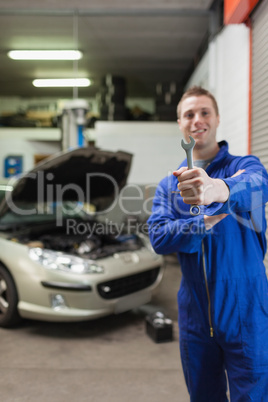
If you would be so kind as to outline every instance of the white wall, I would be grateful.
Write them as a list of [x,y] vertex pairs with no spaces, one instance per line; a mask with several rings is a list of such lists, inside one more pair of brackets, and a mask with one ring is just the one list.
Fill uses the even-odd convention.
[[198,85],[208,89],[209,85],[209,51],[207,51],[200,61],[198,65],[189,80],[185,88],[186,89],[194,85]]
[[[137,184],[149,184],[155,185],[165,176],[172,173],[185,158],[185,152],[181,147],[181,141],[182,137],[177,122],[112,122],[98,121],[95,126],[95,129],[87,129],[85,132],[87,139],[92,139],[96,141],[96,146],[103,149],[115,151],[120,150],[126,151],[133,154],[133,160],[130,175],[127,182]],[[23,155],[23,171],[27,171],[33,167],[35,154],[51,154],[60,151],[60,140],[61,134],[59,129],[47,128],[0,128],[0,159],[3,163],[0,166],[0,177],[4,175],[4,160],[7,156],[14,155]]]
[[104,149],[128,151],[134,155],[133,162],[128,182],[138,184],[158,183],[163,178],[177,168],[185,157],[185,152],[181,147],[181,142],[182,136],[179,130],[178,124],[174,122],[105,122],[97,121],[94,132],[90,131],[95,138],[97,146]]
[[210,44],[208,50],[195,70],[186,87],[193,85],[200,85],[205,87],[211,91],[215,96],[218,102],[220,113],[220,124],[217,136],[218,140],[226,139],[229,142],[230,152],[234,154],[245,155],[248,151],[248,121],[249,89],[249,29],[243,24],[237,25],[227,25],[222,31]]
[[[248,142],[249,84],[249,29],[243,24],[237,25],[228,25],[218,37],[216,46],[217,58],[215,67],[216,83],[215,94],[219,104],[220,112],[222,117],[219,129],[219,139],[226,139],[229,143],[231,152],[235,154],[247,155],[248,149]],[[211,76],[214,73],[211,67]]]
[[1,162],[0,169],[0,177],[4,177],[4,161],[7,156],[23,156],[23,172],[27,171],[33,168],[34,164],[34,156],[37,154],[53,154],[59,150],[59,146],[53,142],[47,142],[45,143],[29,141],[21,139],[1,139],[0,158]]
[[23,158],[23,172],[27,171],[34,166],[34,156],[37,154],[52,154],[60,150],[60,138],[61,134],[59,129],[48,129],[44,128],[40,129],[24,128],[0,128],[0,145],[1,143],[0,152],[0,178],[4,176],[4,162],[6,157],[12,155],[16,156],[21,155]]

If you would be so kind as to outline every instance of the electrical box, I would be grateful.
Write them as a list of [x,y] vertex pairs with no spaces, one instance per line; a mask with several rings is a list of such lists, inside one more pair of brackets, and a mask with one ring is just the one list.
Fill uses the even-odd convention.
[[18,174],[22,173],[23,169],[23,156],[21,155],[8,155],[4,160],[4,177],[6,178],[18,175]]
[[149,336],[152,340],[157,343],[164,342],[168,342],[173,340],[173,325],[172,320],[168,317],[163,313],[163,312],[159,311],[154,313],[147,316],[146,319],[146,331]]

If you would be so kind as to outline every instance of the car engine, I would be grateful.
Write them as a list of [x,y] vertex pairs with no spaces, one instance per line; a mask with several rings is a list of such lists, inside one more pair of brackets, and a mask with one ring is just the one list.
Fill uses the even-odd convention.
[[49,225],[45,224],[22,229],[15,233],[13,231],[12,240],[28,245],[30,247],[38,247],[71,254],[95,260],[109,256],[119,252],[134,251],[139,249],[144,246],[144,243],[140,236],[134,233],[120,233],[120,235],[111,233],[96,233],[96,229],[94,232],[94,225],[91,226],[90,234],[67,234],[66,230],[66,226],[57,227],[53,224]]

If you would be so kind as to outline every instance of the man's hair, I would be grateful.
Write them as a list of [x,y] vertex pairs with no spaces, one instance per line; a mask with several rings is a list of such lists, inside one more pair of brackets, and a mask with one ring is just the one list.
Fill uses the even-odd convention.
[[192,86],[194,87],[190,87],[182,96],[178,104],[177,109],[177,115],[179,120],[181,116],[181,106],[183,101],[188,98],[194,96],[205,96],[209,97],[212,101],[213,106],[215,110],[217,116],[219,115],[219,111],[217,102],[215,98],[209,91],[205,89],[200,86]]

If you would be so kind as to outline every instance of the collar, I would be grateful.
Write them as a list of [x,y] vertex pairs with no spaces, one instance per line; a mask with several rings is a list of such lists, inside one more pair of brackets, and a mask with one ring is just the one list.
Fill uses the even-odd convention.
[[218,142],[219,148],[220,148],[217,154],[213,160],[212,163],[217,162],[225,157],[228,153],[229,146],[227,142],[228,141],[224,141],[226,140]]

